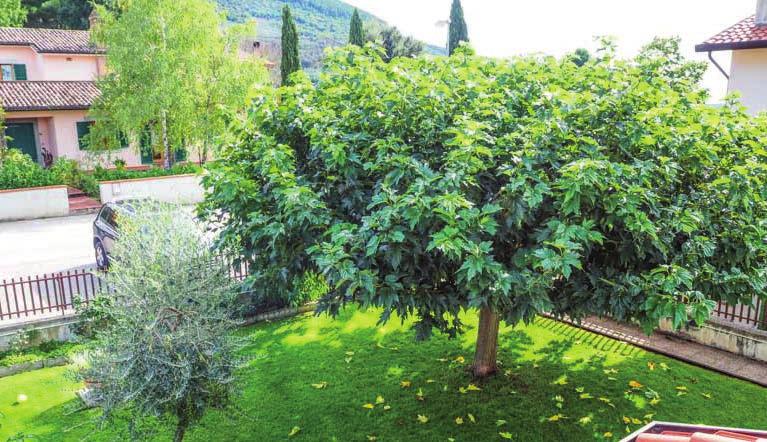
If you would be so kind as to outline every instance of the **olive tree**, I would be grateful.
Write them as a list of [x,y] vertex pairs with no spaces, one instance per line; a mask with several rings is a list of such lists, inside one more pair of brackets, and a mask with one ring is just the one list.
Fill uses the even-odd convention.
[[212,254],[197,225],[180,207],[150,204],[138,208],[135,215],[117,217],[120,234],[116,243],[109,272],[104,276],[110,289],[105,295],[111,299],[104,306],[109,319],[106,329],[99,332],[96,348],[88,354],[86,367],[80,372],[80,377],[96,386],[95,395],[106,421],[118,411],[126,411],[133,418],[148,416],[173,416],[176,420],[175,441],[182,441],[187,430],[201,419],[207,409],[224,407],[229,403],[234,387],[234,371],[239,362],[235,354],[238,343],[230,334],[235,323],[232,314],[236,291],[225,263]]
[[207,211],[223,223],[222,240],[254,252],[254,284],[290,292],[298,275],[310,269],[323,272],[333,290],[320,302],[320,311],[335,315],[348,302],[381,309],[380,322],[413,316],[418,338],[427,338],[435,329],[453,336],[463,331],[465,311],[480,313],[473,374],[481,377],[495,372],[499,320],[511,325],[531,321],[541,313],[576,319],[595,314],[640,322],[649,332],[668,317],[676,327],[706,321],[719,299],[735,304],[764,296],[767,258],[767,124],[763,118],[749,117],[733,99],[720,108],[707,106],[708,94],[698,85],[706,66],[685,61],[679,54],[678,40],[655,40],[633,60],[618,60],[608,45],[580,68],[569,60],[539,56],[503,61],[477,57],[464,47],[450,58],[397,58],[387,65],[374,51],[347,47],[330,54],[318,84],[303,83],[266,93],[236,130],[239,141],[226,148],[219,167],[208,176]]

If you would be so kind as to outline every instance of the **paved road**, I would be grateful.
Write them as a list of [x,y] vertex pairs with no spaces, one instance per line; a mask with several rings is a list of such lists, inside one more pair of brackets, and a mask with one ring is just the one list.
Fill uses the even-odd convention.
[[0,223],[0,280],[12,277],[41,274],[79,268],[96,266],[92,244],[92,224],[95,214],[36,220]]
[[[96,214],[24,221],[0,223],[0,282],[11,277],[30,276],[69,270],[95,267],[95,257],[93,247],[92,224]],[[195,210],[194,206],[185,206],[181,209],[192,214]]]

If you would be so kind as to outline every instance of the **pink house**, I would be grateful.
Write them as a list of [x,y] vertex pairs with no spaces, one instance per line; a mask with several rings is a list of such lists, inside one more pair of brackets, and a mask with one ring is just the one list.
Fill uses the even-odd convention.
[[17,28],[0,28],[0,105],[5,113],[5,135],[10,138],[8,145],[26,152],[42,165],[53,159],[63,157],[77,160],[87,167],[97,162],[109,167],[115,159],[122,159],[129,166],[140,166],[143,160],[137,149],[125,148],[110,154],[109,158],[89,154],[80,138],[89,132],[92,121],[89,117],[88,110],[100,94],[94,80],[105,73],[105,51],[92,45],[87,31]]

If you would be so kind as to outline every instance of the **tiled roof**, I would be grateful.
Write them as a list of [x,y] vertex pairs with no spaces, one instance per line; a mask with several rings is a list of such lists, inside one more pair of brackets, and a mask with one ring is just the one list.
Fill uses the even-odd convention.
[[703,43],[696,46],[696,51],[701,52],[742,49],[767,48],[767,26],[757,26],[755,22],[755,15],[747,18],[707,40]]
[[102,49],[98,48],[90,42],[90,33],[86,31],[51,29],[23,28],[14,28],[0,27],[0,45],[29,46],[41,53],[91,54],[96,54],[105,53]]
[[4,82],[0,81],[0,106],[7,112],[18,111],[63,110],[88,109],[101,94],[93,81],[12,81]]

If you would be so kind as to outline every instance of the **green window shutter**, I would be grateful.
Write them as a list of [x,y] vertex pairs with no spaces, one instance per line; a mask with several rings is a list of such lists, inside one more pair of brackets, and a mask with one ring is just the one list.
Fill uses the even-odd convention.
[[175,162],[182,162],[187,160],[187,154],[186,150],[182,149],[180,149],[175,151]]
[[85,121],[83,122],[77,122],[77,130],[78,142],[80,150],[87,150],[88,146],[88,140],[83,138],[90,134],[92,122]]
[[26,65],[22,64],[16,64],[13,66],[14,70],[14,77],[16,81],[25,81],[28,79]]
[[130,143],[128,138],[124,132],[120,131],[119,131],[117,135],[117,139],[120,147],[122,148],[126,148],[130,147]]

